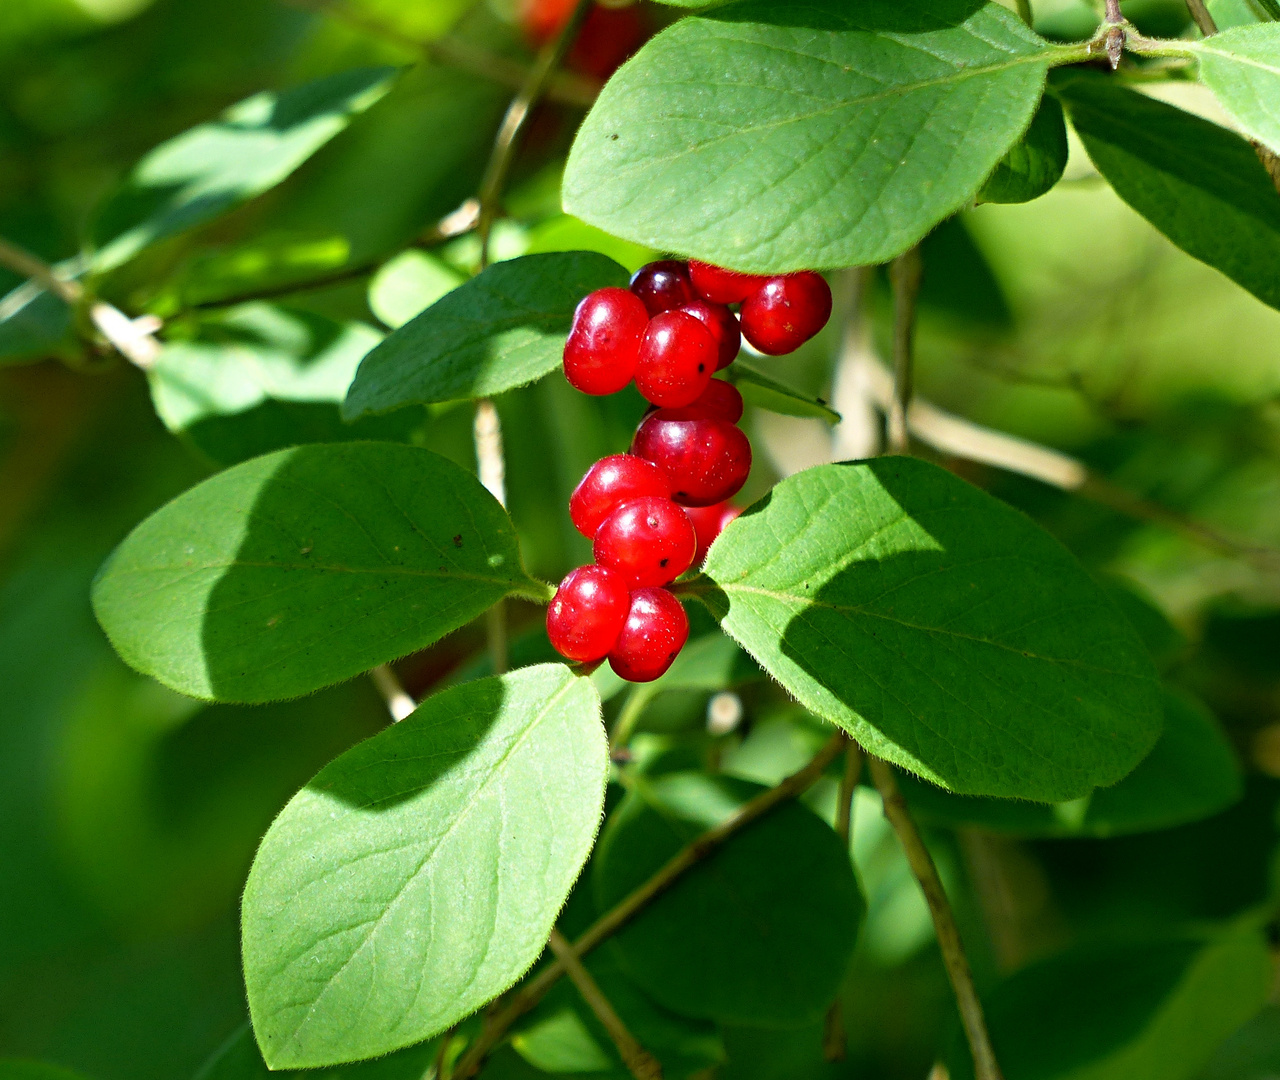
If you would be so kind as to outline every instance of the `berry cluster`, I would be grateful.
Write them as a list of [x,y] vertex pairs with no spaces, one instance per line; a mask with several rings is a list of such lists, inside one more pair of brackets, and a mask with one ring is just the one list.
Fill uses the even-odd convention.
[[744,485],[751,466],[751,444],[737,425],[743,413],[743,398],[732,384],[712,377],[736,359],[744,336],[760,352],[777,356],[792,351],[823,328],[831,312],[831,294],[823,277],[811,271],[771,277],[741,274],[698,262],[660,261],[645,266],[634,275],[629,289],[605,288],[588,295],[577,308],[564,353],[564,371],[572,386],[593,396],[618,392],[633,380],[652,407],[637,429],[629,453],[605,457],[590,469],[570,498],[570,513],[574,526],[593,542],[594,565],[574,569],[562,582],[548,611],[547,628],[552,645],[566,658],[583,663],[607,659],[617,675],[636,683],[656,679],[668,669],[687,639],[690,626],[682,605],[665,587],[703,558],[718,533],[741,511],[726,502]]

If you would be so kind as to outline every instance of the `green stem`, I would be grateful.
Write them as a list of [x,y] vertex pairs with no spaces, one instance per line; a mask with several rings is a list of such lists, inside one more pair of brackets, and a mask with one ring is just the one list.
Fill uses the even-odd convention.
[[1016,0],[1018,15],[1024,22],[1029,27],[1033,25],[1033,15],[1031,7],[1030,0]]
[[611,750],[628,745],[634,731],[635,727],[646,708],[656,695],[653,683],[634,684],[631,689],[624,704],[617,717],[610,740]]

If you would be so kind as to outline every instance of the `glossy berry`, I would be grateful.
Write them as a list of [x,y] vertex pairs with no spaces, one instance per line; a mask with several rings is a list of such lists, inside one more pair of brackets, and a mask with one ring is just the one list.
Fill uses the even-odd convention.
[[643,305],[630,291],[619,288],[604,288],[591,293],[578,305],[564,351],[564,372],[569,383],[582,392],[595,395],[615,393],[628,385],[635,373],[640,345],[650,318]]
[[688,275],[688,269],[685,263],[673,260],[664,260],[648,264],[640,268],[633,276],[630,283],[630,289],[643,303],[649,314],[653,316],[678,308],[697,298]]
[[739,491],[747,479],[751,465],[751,446],[745,434],[731,422],[711,417],[687,419],[679,415],[684,411],[659,409],[645,418],[638,429],[632,444],[631,452],[654,463],[672,479],[673,501],[686,506],[708,506],[725,501]]
[[[634,6],[619,9],[595,5],[587,16],[566,58],[569,66],[604,81],[643,43],[648,34],[647,21]],[[576,0],[522,0],[519,6],[520,21],[530,45],[543,46],[564,28],[576,5]]]
[[819,273],[801,272],[770,279],[745,301],[741,313],[742,334],[757,350],[768,355],[782,355],[793,351],[820,331],[830,317],[832,306],[831,290]]
[[713,418],[723,420],[735,425],[741,418],[744,411],[744,404],[741,394],[734,385],[723,380],[713,378],[700,396],[689,405],[676,409],[665,410],[671,419],[692,419]]
[[605,567],[585,566],[574,570],[562,581],[548,609],[546,626],[551,644],[561,655],[573,661],[586,662],[603,659],[613,647],[626,621],[631,604],[627,582],[623,576]]
[[595,534],[593,549],[596,563],[614,570],[626,578],[632,589],[667,585],[690,567],[696,554],[697,540],[694,528],[683,509],[667,498],[643,497],[625,503],[606,519]]
[[569,513],[574,526],[589,539],[593,538],[601,525],[622,503],[641,497],[670,498],[671,484],[669,478],[651,462],[629,454],[619,454],[605,457],[592,466],[569,498]]
[[716,369],[718,346],[711,332],[695,317],[682,311],[667,311],[655,316],[650,320],[641,342],[635,372],[636,385],[641,394],[650,402],[661,407],[677,407],[690,404],[703,393]]
[[686,511],[694,525],[698,541],[698,548],[695,558],[694,566],[701,566],[711,545],[729,523],[741,515],[743,509],[728,503],[721,503],[703,507],[690,507]]
[[726,306],[699,299],[683,305],[680,310],[692,315],[704,324],[716,340],[718,350],[717,357],[717,370],[723,369],[733,362],[739,354],[741,346],[741,331],[737,318]]
[[705,299],[720,304],[741,303],[765,284],[769,277],[738,273],[695,260],[689,260],[689,274],[694,288]]
[[681,604],[671,592],[660,588],[643,588],[631,592],[631,605],[622,630],[608,658],[612,670],[622,678],[634,682],[649,682],[659,677],[667,671],[687,641],[689,630],[688,618]]

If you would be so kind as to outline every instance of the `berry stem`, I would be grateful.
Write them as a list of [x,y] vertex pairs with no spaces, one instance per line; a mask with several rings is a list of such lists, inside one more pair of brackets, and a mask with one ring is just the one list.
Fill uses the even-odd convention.
[[[845,737],[845,765],[838,796],[834,829],[843,842],[846,852],[849,852],[853,815],[853,802],[864,759],[862,748],[858,743]],[[843,1061],[846,1055],[847,1037],[843,1022],[841,1000],[837,997],[826,1014],[823,1039],[823,1052],[825,1060],[830,1062]]]
[[[473,435],[477,459],[478,475],[482,484],[504,508],[506,504],[505,461],[500,418],[491,400],[483,399],[477,403],[473,428]],[[501,675],[507,671],[508,663],[506,612],[505,600],[499,600],[487,612],[488,646],[494,675]]]
[[892,453],[907,453],[909,449],[909,436],[907,415],[913,391],[914,369],[914,340],[917,302],[922,274],[922,265],[918,244],[893,261],[890,271],[894,300],[894,396],[888,419],[888,446]]
[[633,685],[616,719],[610,741],[611,752],[627,745],[644,710],[656,695],[655,683],[642,683]]
[[382,664],[372,669],[369,673],[372,682],[385,701],[393,722],[400,722],[416,709],[417,705],[412,696],[408,694],[395,672],[388,664]]

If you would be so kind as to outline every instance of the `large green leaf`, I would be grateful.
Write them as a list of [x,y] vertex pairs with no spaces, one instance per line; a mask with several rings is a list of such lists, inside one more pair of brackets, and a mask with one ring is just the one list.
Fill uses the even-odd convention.
[[1164,732],[1150,753],[1134,771],[1113,787],[1101,788],[1076,801],[1048,805],[1019,801],[969,798],[951,795],[925,783],[904,777],[902,786],[913,809],[922,820],[948,825],[971,825],[998,832],[1037,837],[1111,836],[1166,828],[1211,816],[1239,801],[1243,791],[1241,771],[1234,752],[1212,715],[1199,703],[1174,690],[1165,689]]
[[867,0],[853,5],[841,0],[749,0],[681,20],[654,39],[610,80],[579,132],[569,158],[563,189],[566,210],[610,232],[660,250],[675,250],[746,271],[766,272],[884,262],[920,240],[933,225],[966,204],[1033,118],[1053,50],[1002,6],[977,0]]
[[350,120],[378,100],[389,88],[395,73],[391,68],[361,68],[323,78],[280,93],[263,92],[238,103],[216,121],[197,126],[152,150],[135,168],[124,185],[103,207],[94,232],[100,248],[94,261],[95,270],[104,271],[119,266],[153,242],[208,221],[240,203],[275,186],[348,125]]
[[32,1060],[12,1059],[0,1059],[0,1080],[84,1080],[81,1074],[61,1067]]
[[1200,61],[1200,78],[1213,91],[1219,102],[1241,129],[1273,150],[1280,151],[1280,49],[1280,23],[1264,23],[1227,29],[1191,46]]
[[535,962],[595,840],[609,763],[598,698],[590,683],[561,665],[544,665],[455,687],[429,699],[412,716],[339,757],[290,802],[265,837],[246,884],[243,911],[243,948],[248,998],[258,1043],[270,1067],[317,1067],[384,1054],[440,1033],[513,984]]
[[1161,729],[1161,708],[1155,672],[1139,637],[1104,592],[1060,544],[1018,512],[934,465],[909,457],[818,466],[788,478],[725,530],[709,555],[702,580],[690,585],[755,659],[811,711],[845,728],[870,751],[955,792],[1052,801],[1076,798],[1127,775],[1149,751]]
[[[1235,929],[1207,944],[1181,940],[1082,949],[1023,969],[995,989],[987,1003],[987,1016],[996,1053],[1006,1080],[1191,1080],[1220,1042],[1264,1005],[1272,979],[1272,966],[1262,934],[1248,927]],[[956,1039],[948,1056],[953,1080],[972,1080],[974,1067],[966,1047]]]
[[1062,177],[1068,158],[1068,143],[1062,107],[1055,97],[1046,95],[1042,100],[1027,131],[1000,161],[979,192],[978,201],[1000,203],[1019,203],[1033,200],[1048,192]]
[[[735,1023],[796,1024],[820,1017],[836,994],[854,945],[863,906],[847,852],[835,833],[803,805],[788,802],[737,835],[715,854],[687,874],[632,921],[613,940],[623,967],[655,1000],[681,1014]],[[671,773],[655,779],[636,779],[636,789],[610,817],[594,863],[593,878],[597,903],[603,911],[645,881],[688,841],[718,822],[761,789],[744,782],[692,773]]]
[[350,419],[411,405],[489,396],[533,382],[559,367],[575,307],[589,292],[602,287],[627,285],[627,271],[607,257],[589,251],[532,255],[497,263],[448,294],[388,336],[360,365],[344,405],[344,414]]
[[300,447],[252,459],[200,483],[142,522],[113,553],[96,580],[92,597],[97,616],[120,655],[135,668],[190,696],[227,701],[256,702],[301,696],[428,645],[513,591],[541,596],[546,589],[525,575],[514,530],[504,511],[473,475],[430,451],[387,443],[351,443]]
[[1053,82],[1094,164],[1121,197],[1186,252],[1216,268],[1268,304],[1280,308],[1280,197],[1253,149],[1244,139],[1214,124],[1119,85],[1105,77],[1074,72]]
[[289,1070],[272,1072],[268,1067],[254,1039],[250,1025],[246,1024],[222,1045],[215,1054],[197,1073],[194,1080],[307,1080],[308,1076],[320,1080],[423,1080],[432,1066],[436,1055],[438,1042],[431,1041],[408,1047],[378,1059],[313,1071]]

